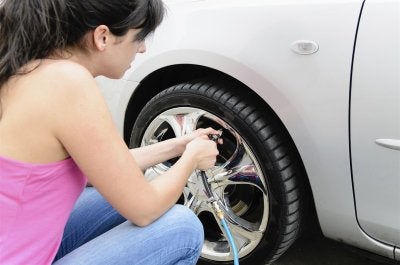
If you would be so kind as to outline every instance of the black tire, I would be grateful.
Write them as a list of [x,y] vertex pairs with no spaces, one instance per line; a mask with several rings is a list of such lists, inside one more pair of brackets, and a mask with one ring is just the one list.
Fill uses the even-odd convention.
[[[130,142],[131,148],[143,144],[142,139],[151,122],[159,115],[165,111],[177,108],[188,107],[204,110],[225,122],[239,134],[246,143],[250,154],[254,156],[257,165],[260,169],[267,191],[269,205],[260,206],[263,210],[254,210],[266,200],[258,198],[265,198],[266,194],[257,195],[259,191],[255,188],[251,204],[248,208],[253,207],[253,216],[244,218],[265,218],[255,211],[268,211],[268,218],[265,231],[256,246],[252,247],[250,252],[240,258],[240,264],[268,264],[275,260],[287,250],[298,237],[304,212],[305,199],[304,184],[304,178],[305,174],[297,151],[287,132],[274,113],[256,98],[250,95],[241,85],[234,82],[221,82],[210,79],[205,81],[199,80],[177,85],[163,91],[148,102],[139,115],[134,125]],[[199,264],[233,264],[228,260],[223,261],[209,257],[200,259]],[[206,121],[196,127],[211,125]],[[210,218],[201,216],[205,228],[211,224],[204,224],[204,218]],[[163,166],[169,166],[174,161],[170,161]],[[164,139],[175,135],[163,135]],[[253,220],[255,224],[261,220]],[[224,142],[229,142],[229,139],[224,139]],[[229,131],[225,136],[229,138]],[[219,153],[225,153],[221,149]]]

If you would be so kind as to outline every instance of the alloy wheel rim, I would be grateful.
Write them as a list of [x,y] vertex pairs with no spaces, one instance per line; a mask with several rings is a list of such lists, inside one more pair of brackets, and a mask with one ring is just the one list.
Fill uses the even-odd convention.
[[[239,257],[244,257],[253,251],[260,242],[266,230],[269,216],[269,197],[264,175],[254,153],[246,142],[237,131],[221,118],[202,109],[191,107],[175,107],[167,110],[156,116],[146,129],[142,139],[141,146],[150,145],[171,138],[187,134],[198,128],[210,127],[223,130],[222,138],[224,143],[218,147],[220,154],[217,159],[216,167],[206,171],[211,190],[224,213],[227,222],[230,228],[239,253]],[[217,220],[219,220],[212,209],[201,178],[199,172],[195,171],[189,178],[180,202],[190,208],[202,221],[205,231],[205,239],[201,254],[203,258],[216,261],[232,261],[233,257],[223,228]],[[172,159],[163,163],[154,166],[146,170],[145,174],[148,179],[154,178],[166,171],[172,166],[176,159]]]

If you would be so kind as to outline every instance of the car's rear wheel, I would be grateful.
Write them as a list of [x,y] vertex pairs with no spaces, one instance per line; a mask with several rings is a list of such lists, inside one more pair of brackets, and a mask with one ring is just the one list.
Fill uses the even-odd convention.
[[[134,125],[130,142],[131,147],[147,145],[188,133],[198,128],[211,127],[222,130],[223,145],[219,146],[220,154],[215,168],[207,172],[212,192],[221,203],[239,252],[241,264],[264,264],[277,259],[294,241],[298,235],[303,209],[302,178],[304,173],[295,148],[286,131],[271,110],[266,108],[240,90],[240,86],[233,83],[222,83],[214,81],[195,81],[174,86],[163,91],[150,100],[140,113]],[[200,262],[206,264],[224,264],[231,263],[233,258],[225,233],[217,221],[216,215],[210,206],[201,178],[195,172],[190,177],[180,201],[194,211],[199,217],[203,224],[205,232],[205,239]],[[145,175],[151,179],[166,171],[176,161],[173,159],[148,169]]]

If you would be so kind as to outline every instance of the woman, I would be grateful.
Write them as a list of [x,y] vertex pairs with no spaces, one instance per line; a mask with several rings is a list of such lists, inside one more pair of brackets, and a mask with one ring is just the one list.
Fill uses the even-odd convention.
[[[196,169],[206,170],[214,165],[218,151],[214,142],[208,140],[207,135],[218,132],[210,128],[197,130],[190,134],[143,148],[129,150],[118,132],[94,79],[99,74],[111,78],[121,78],[137,54],[145,52],[145,39],[162,21],[164,8],[160,0],[3,0],[0,9],[0,233],[0,264],[117,264],[194,264],[197,260],[202,246],[203,232],[200,222],[187,208],[174,205],[181,194],[189,175]],[[181,157],[171,169],[151,182],[146,181],[141,171],[148,167],[177,156]],[[96,188],[84,190],[87,180]],[[64,239],[60,242],[65,228]]]

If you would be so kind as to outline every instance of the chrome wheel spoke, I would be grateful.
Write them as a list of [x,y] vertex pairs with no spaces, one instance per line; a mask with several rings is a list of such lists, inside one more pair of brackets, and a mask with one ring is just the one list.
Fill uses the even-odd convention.
[[[209,184],[214,182],[219,184],[217,189],[220,189],[229,185],[251,185],[256,187],[261,190],[266,195],[266,188],[263,182],[259,176],[258,170],[256,168],[254,164],[249,164],[245,165],[239,165],[229,169],[225,171],[215,175],[209,179]],[[221,197],[221,192],[217,192]]]
[[229,158],[227,158],[227,161],[220,167],[226,168],[230,168],[235,167],[241,164],[248,158],[247,154],[246,149],[243,144],[241,137],[239,137],[235,132],[234,137],[235,135],[236,144],[235,148],[233,152]]
[[185,187],[183,192],[184,200],[184,205],[188,207],[189,208],[194,211],[195,209],[196,200],[196,196],[192,194],[189,188]]
[[200,110],[198,110],[188,109],[190,108],[182,110],[179,112],[175,112],[167,113],[163,115],[160,116],[160,119],[162,119],[168,123],[171,127],[174,132],[176,137],[177,137],[190,133],[196,129],[197,121],[198,123],[199,118],[203,116],[205,112]]
[[227,222],[244,231],[252,232],[256,232],[258,229],[258,224],[252,223],[236,215],[236,213],[231,210],[227,205],[224,205],[220,204],[220,206],[224,214],[225,218]]
[[197,128],[197,124],[200,118],[203,117],[206,112],[202,110],[197,109],[188,107],[183,107],[181,108],[171,109],[164,112],[158,116],[151,122],[146,131],[143,137],[141,146],[148,145],[156,143],[166,139],[166,134],[170,137],[178,137],[190,133]]
[[[250,243],[248,242],[254,241],[261,240],[264,231],[255,230],[251,231],[245,229],[243,225],[239,224],[232,223],[228,221],[229,225],[232,235],[235,239],[235,241],[242,242],[240,243],[244,244],[244,242]],[[239,250],[239,246],[237,246],[238,248]]]

